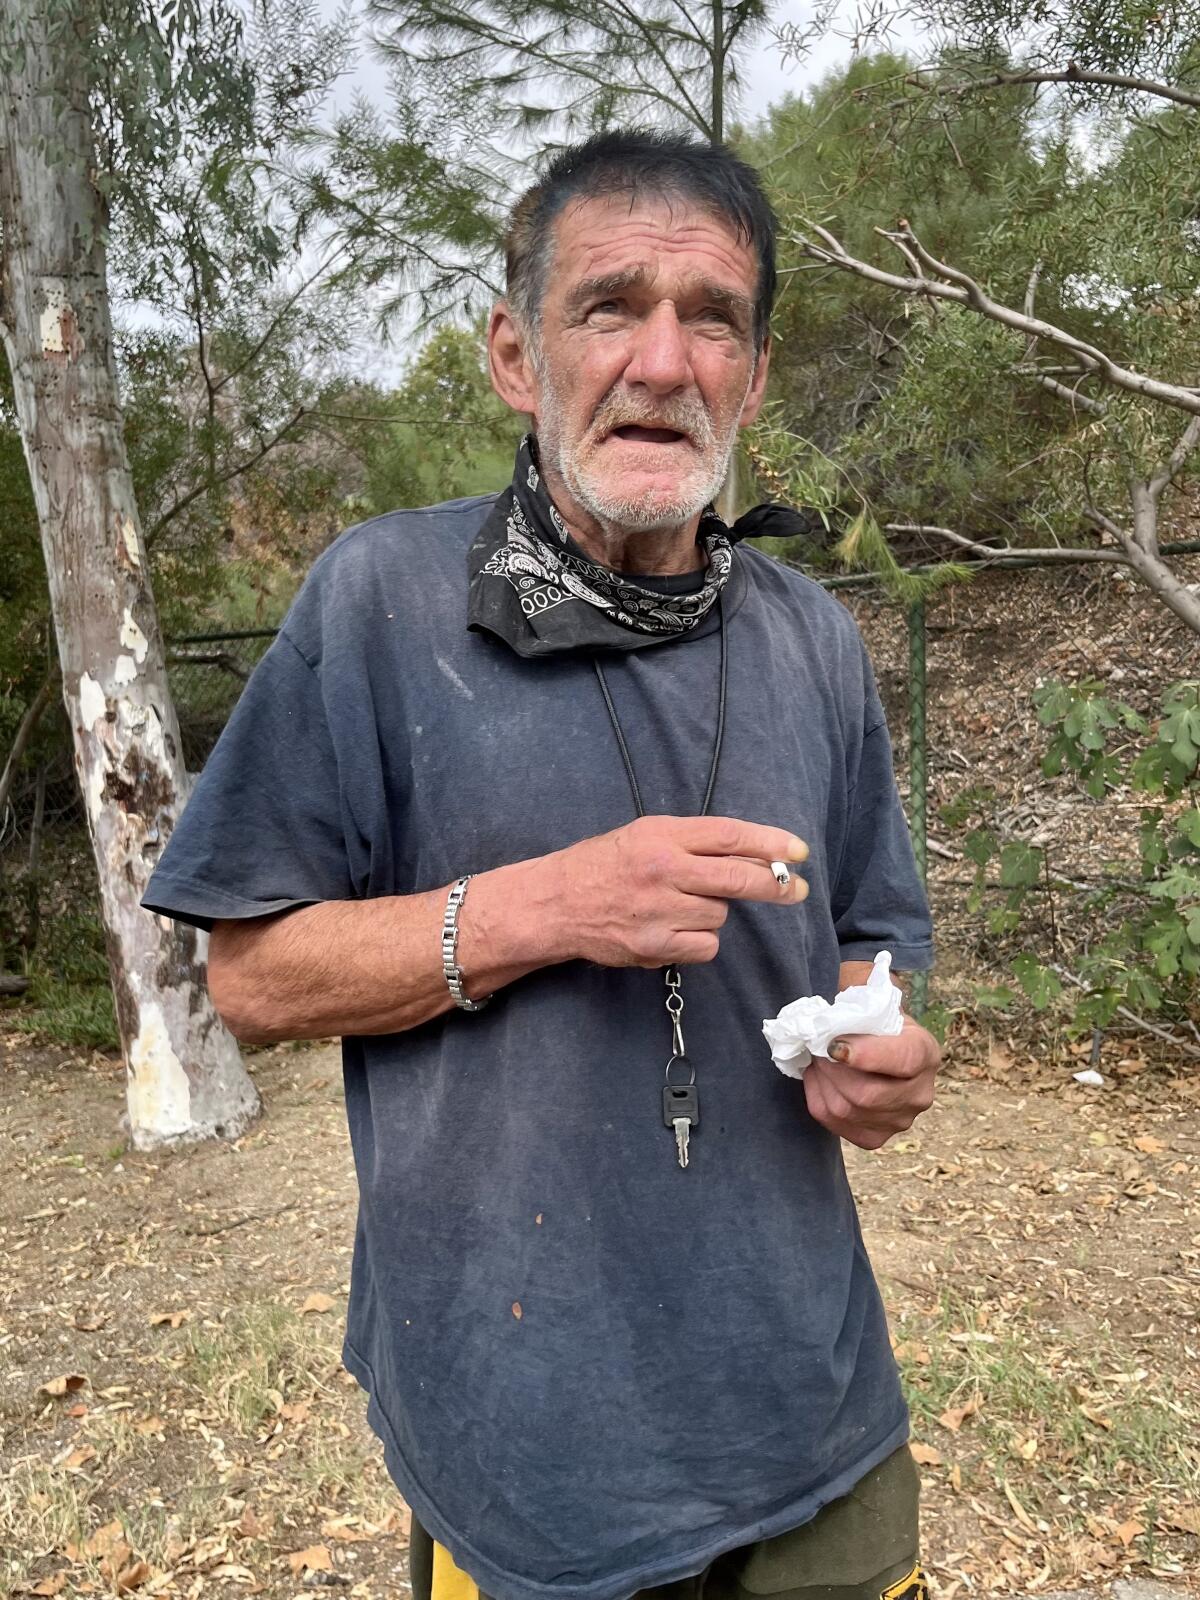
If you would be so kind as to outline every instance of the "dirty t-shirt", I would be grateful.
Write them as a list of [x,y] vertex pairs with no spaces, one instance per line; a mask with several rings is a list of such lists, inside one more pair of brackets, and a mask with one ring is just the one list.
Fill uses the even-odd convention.
[[[733,904],[715,962],[683,971],[686,1043],[697,1073],[701,1118],[683,1171],[660,1099],[670,1039],[662,973],[573,962],[542,970],[502,990],[480,1014],[456,1011],[401,1034],[344,1040],[345,1097],[360,1194],[344,1360],[363,1385],[392,1477],[429,1532],[497,1600],[560,1596],[609,1600],[698,1571],[722,1551],[801,1525],[906,1439],[907,1416],[837,1139],[809,1117],[802,1086],[773,1067],[760,1024],[798,994],[835,992],[840,964],[891,949],[901,970],[930,963],[930,926],[895,788],[885,722],[860,639],[848,612],[807,578],[741,546],[724,600],[728,626],[728,719],[712,811],[794,830],[810,843],[810,899],[798,906]],[[466,627],[468,545],[491,505],[484,498],[382,517],[345,533],[317,563],[202,773],[144,900],[149,908],[202,926],[308,904],[424,891],[621,826],[634,815],[628,781],[589,658],[528,659]],[[688,637],[607,659],[606,674],[649,813],[696,814],[708,772],[717,703],[719,636],[714,615]]]

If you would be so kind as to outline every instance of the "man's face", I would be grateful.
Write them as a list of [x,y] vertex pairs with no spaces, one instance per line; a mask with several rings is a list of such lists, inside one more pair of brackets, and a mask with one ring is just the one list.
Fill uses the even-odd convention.
[[560,216],[542,309],[540,347],[532,356],[536,425],[542,464],[562,481],[577,507],[608,527],[632,531],[676,530],[690,521],[714,498],[724,480],[738,427],[757,415],[765,379],[765,355],[756,362],[752,337],[757,259],[732,226],[682,201],[617,197],[578,204]]

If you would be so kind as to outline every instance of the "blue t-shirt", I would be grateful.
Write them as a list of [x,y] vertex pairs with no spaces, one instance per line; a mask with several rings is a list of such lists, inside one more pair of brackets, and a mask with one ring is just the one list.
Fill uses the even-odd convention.
[[[835,993],[840,963],[891,949],[901,970],[930,964],[930,924],[894,782],[887,728],[862,644],[850,615],[816,584],[743,545],[726,596],[729,711],[712,812],[782,826],[808,840],[810,899],[797,906],[733,903],[715,962],[683,970],[686,1042],[698,1075],[701,1115],[686,1171],[679,1169],[660,1099],[670,1039],[661,972],[571,962],[542,970],[502,990],[479,1015],[456,1011],[400,1034],[344,1040],[345,1099],[360,1193],[344,1359],[363,1385],[392,1477],[422,1522],[487,1593],[501,1600],[611,1600],[697,1572],[721,1552],[799,1526],[905,1441],[908,1417],[837,1140],[809,1117],[802,1086],[773,1067],[760,1024],[801,993]],[[467,549],[491,504],[479,499],[385,516],[348,531],[317,562],[198,780],[144,899],[146,907],[201,926],[318,902],[420,892],[619,827],[634,816],[628,781],[589,658],[523,659],[493,637],[467,631]],[[719,638],[713,614],[688,637],[607,658],[605,671],[649,813],[696,814],[708,772],[717,702]]]

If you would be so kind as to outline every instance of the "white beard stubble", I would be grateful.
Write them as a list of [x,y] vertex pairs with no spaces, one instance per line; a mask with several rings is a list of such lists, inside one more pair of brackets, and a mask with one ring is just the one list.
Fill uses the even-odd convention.
[[[607,427],[625,424],[660,424],[686,431],[701,457],[695,469],[684,478],[671,501],[648,504],[644,499],[628,500],[604,480],[592,460],[580,459],[581,439],[566,440],[560,424],[563,413],[554,379],[540,352],[532,361],[542,389],[543,413],[537,436],[540,458],[556,470],[580,507],[593,517],[607,537],[644,533],[676,534],[715,499],[725,481],[736,440],[738,419],[746,394],[721,437],[716,434],[710,413],[698,397],[684,401],[659,401],[611,392],[597,409],[588,430],[603,418]],[[753,382],[753,367],[745,389],[747,395]]]

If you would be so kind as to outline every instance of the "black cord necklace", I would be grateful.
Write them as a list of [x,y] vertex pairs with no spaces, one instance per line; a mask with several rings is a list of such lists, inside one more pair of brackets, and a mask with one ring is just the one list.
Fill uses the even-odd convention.
[[[679,1166],[684,1169],[688,1166],[690,1130],[699,1124],[698,1093],[695,1082],[695,1069],[686,1054],[682,1028],[683,1000],[679,968],[672,965],[665,968],[666,1006],[672,1022],[673,1048],[666,1069],[666,1080],[663,1091],[663,1118],[665,1126],[674,1130]],[[719,594],[716,603],[720,628],[720,658],[717,718],[713,749],[707,782],[699,815],[707,816],[715,788],[724,738],[727,695],[727,624],[722,598]],[[593,665],[624,765],[638,816],[643,818],[646,813],[631,757],[599,658],[593,656]],[[688,1072],[687,1082],[672,1082],[672,1069],[680,1067]]]

